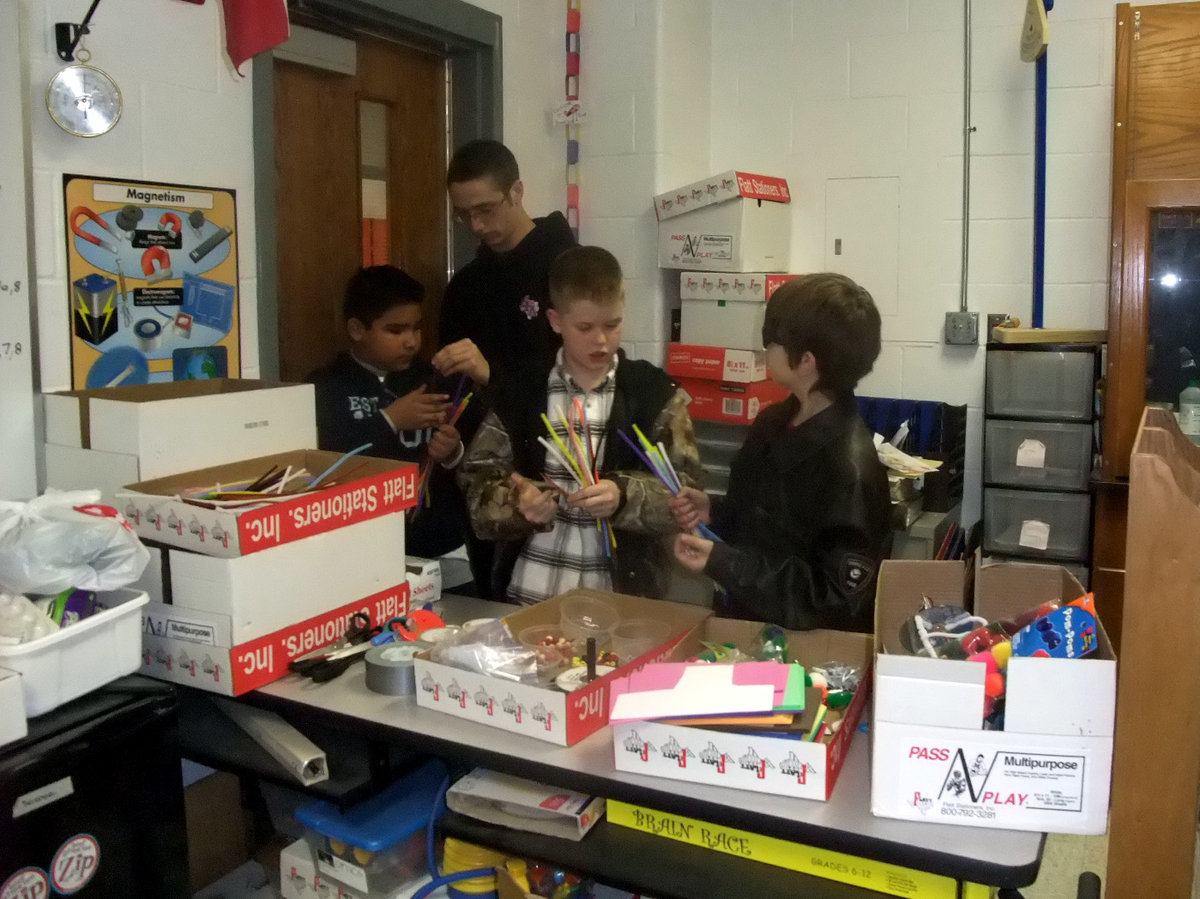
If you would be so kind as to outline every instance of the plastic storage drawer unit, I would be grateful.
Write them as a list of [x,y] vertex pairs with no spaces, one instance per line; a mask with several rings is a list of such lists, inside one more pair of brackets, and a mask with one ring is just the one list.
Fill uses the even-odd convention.
[[1030,557],[1043,557],[1057,559],[1086,559],[1090,529],[1090,496],[1085,493],[1053,493],[989,488],[984,491],[985,552]]
[[985,426],[985,482],[1025,488],[1080,490],[1086,489],[1092,466],[1092,426],[1087,424],[1015,421],[988,419]]
[[986,415],[1016,418],[1050,419],[1090,421],[1093,414],[1093,388],[1095,372],[1095,355],[1089,352],[993,350],[986,354]]

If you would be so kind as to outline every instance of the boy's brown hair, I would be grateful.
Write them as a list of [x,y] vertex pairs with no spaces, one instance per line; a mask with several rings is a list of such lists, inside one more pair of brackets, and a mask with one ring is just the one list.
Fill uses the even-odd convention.
[[799,364],[805,352],[812,352],[820,375],[816,388],[837,393],[851,392],[860,379],[871,370],[881,348],[881,320],[873,299],[866,290],[844,275],[833,273],[816,273],[789,280],[776,290],[767,304],[762,334],[765,347],[773,343],[784,347],[791,366]]
[[551,265],[548,276],[551,305],[560,313],[576,301],[587,300],[603,305],[613,304],[623,299],[623,276],[619,262],[609,251],[597,246],[576,246],[563,251]]

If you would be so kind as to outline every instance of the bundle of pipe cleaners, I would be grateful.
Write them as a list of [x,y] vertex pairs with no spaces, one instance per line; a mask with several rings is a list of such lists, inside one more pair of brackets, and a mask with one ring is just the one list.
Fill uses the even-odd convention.
[[[560,414],[559,419],[570,446],[564,441],[546,414],[542,413],[541,418],[551,439],[539,437],[539,442],[573,477],[581,488],[593,485],[599,482],[597,449],[593,444],[591,428],[580,400],[577,396],[568,407],[568,413],[573,412],[575,420]],[[601,534],[606,557],[617,545],[615,534],[608,520],[597,518],[596,523]],[[569,495],[546,474],[544,480],[565,496]]]
[[[634,424],[633,428],[641,447],[619,428],[616,433],[633,451],[643,463],[673,495],[679,495],[683,486],[663,443],[652,444],[638,426]],[[698,535],[717,542],[722,539],[701,522],[695,530]]]
[[[431,504],[430,487],[430,475],[436,463],[427,455],[419,470],[417,488],[417,500],[412,513],[414,517]],[[467,375],[463,374],[460,378],[450,403],[451,410],[446,423],[451,426],[455,426],[474,394],[470,391],[463,397],[463,391],[467,382]]]

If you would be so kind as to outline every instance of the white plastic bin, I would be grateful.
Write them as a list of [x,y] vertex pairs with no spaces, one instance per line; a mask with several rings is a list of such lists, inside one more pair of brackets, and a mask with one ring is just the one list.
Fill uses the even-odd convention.
[[1086,488],[1092,467],[1092,425],[1085,424],[1014,421],[990,419],[985,424],[985,481],[993,484],[1050,489],[1081,490]]
[[147,593],[123,589],[97,593],[97,600],[106,609],[41,639],[11,646],[0,646],[0,666],[20,673],[26,714],[33,717],[46,713],[117,678],[137,671],[141,663],[141,609],[148,601]]

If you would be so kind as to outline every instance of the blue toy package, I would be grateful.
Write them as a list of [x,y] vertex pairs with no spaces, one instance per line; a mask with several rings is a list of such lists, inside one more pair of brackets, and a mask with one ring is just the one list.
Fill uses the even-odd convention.
[[447,770],[442,762],[433,760],[343,813],[335,804],[318,799],[295,810],[295,818],[310,829],[307,838],[314,849],[319,873],[365,893],[388,895],[399,886],[419,876],[429,876],[425,869],[425,830]]
[[1018,631],[1012,638],[1013,656],[1029,657],[1079,658],[1089,654],[1097,649],[1097,624],[1095,616],[1089,612],[1076,606],[1066,605],[1040,618]]

